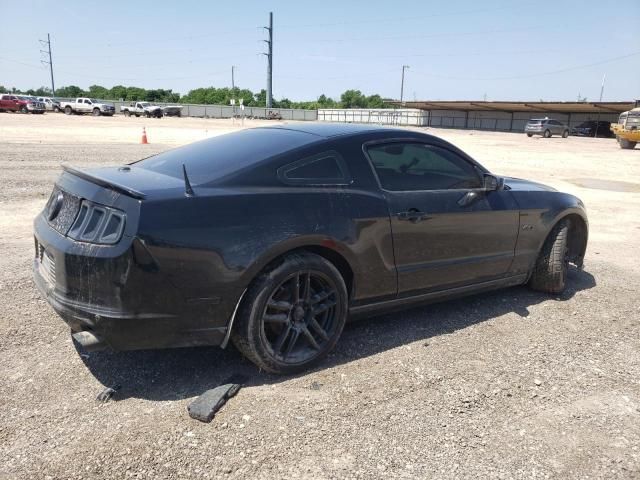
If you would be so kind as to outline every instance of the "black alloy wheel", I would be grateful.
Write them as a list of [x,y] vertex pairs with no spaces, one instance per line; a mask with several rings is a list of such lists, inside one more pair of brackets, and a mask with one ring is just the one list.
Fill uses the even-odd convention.
[[302,253],[287,256],[282,263],[259,276],[246,293],[232,333],[232,339],[237,348],[249,359],[262,369],[273,373],[290,374],[306,369],[326,356],[336,343],[345,324],[347,313],[347,292],[342,276],[330,262],[315,254]]

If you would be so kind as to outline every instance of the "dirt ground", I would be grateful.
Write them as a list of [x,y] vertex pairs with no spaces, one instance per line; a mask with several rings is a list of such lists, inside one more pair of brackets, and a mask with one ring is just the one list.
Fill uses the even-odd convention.
[[[30,277],[33,251],[32,220],[44,206],[62,162],[82,167],[128,162],[185,143],[240,128],[229,120],[100,118],[48,114],[36,116],[0,113],[0,479],[182,478],[640,478],[640,161],[640,150],[620,150],[614,140],[582,138],[528,138],[523,134],[432,129],[428,131],[457,144],[497,174],[533,179],[577,195],[588,205],[590,236],[584,272],[572,271],[569,290],[555,298],[519,287],[348,324],[336,349],[319,369],[294,377],[277,377],[261,373],[232,349],[206,348],[78,355],[66,327],[37,292]],[[235,374],[247,376],[246,385],[207,425],[189,418],[186,408],[192,399]],[[102,388],[121,385],[114,399],[105,404],[95,401]],[[150,145],[139,145],[142,126],[146,126]]]

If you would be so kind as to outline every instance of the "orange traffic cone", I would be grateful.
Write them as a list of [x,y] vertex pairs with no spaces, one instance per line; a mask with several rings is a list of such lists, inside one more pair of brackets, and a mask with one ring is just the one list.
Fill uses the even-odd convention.
[[144,126],[143,128],[141,142],[141,144],[148,144],[148,141],[146,132],[146,128]]

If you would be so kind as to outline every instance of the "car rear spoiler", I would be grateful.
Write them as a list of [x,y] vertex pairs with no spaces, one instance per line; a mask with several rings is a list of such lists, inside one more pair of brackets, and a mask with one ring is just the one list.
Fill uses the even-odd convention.
[[98,185],[118,192],[139,200],[143,200],[147,197],[145,194],[131,188],[118,184],[112,182],[91,174],[85,171],[71,167],[66,165],[62,165],[63,170],[66,172]]

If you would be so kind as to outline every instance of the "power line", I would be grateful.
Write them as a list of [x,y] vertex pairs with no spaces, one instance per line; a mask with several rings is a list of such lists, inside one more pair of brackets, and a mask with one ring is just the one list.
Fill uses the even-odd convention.
[[421,21],[432,18],[451,16],[471,15],[477,13],[483,13],[495,11],[517,9],[525,8],[525,6],[513,4],[502,7],[488,8],[483,8],[468,10],[429,14],[431,15],[407,17],[371,19],[325,23],[305,24],[292,24],[279,26],[279,28],[284,28],[288,29],[297,28],[322,27],[333,26],[340,26],[377,23],[389,23],[415,21]]
[[379,35],[372,37],[355,37],[333,38],[319,38],[305,39],[305,42],[312,43],[337,43],[365,41],[369,42],[379,40],[391,40],[433,38],[441,37],[462,36],[488,35],[529,31],[538,31],[546,26],[541,25],[535,26],[504,29],[495,29],[479,31],[446,32],[427,34],[397,35],[387,36],[383,35]]
[[617,61],[635,56],[640,55],[640,51],[636,51],[631,53],[606,59],[592,63],[573,66],[556,70],[532,74],[516,75],[492,77],[472,77],[468,76],[462,77],[437,75],[424,72],[416,71],[416,73],[426,76],[454,80],[471,80],[476,81],[507,80],[532,78],[560,73],[587,68]]
[[[312,58],[347,59],[368,59],[391,58],[414,58],[418,57],[433,58],[446,57],[444,58],[455,57],[476,57],[490,55],[490,56],[503,55],[520,55],[541,53],[547,55],[550,53],[566,53],[566,49],[557,49],[537,48],[539,49],[521,50],[489,51],[470,51],[466,50],[462,52],[426,53],[387,55],[333,55],[311,54],[305,55]],[[610,47],[599,47],[594,49],[590,49],[590,51],[600,51],[605,50],[610,51]]]

